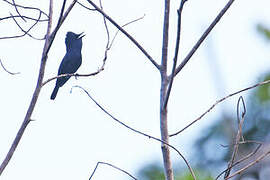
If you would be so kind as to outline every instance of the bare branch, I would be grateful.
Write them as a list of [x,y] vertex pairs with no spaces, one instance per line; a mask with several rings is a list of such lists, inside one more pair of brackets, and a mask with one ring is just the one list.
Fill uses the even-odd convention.
[[40,12],[44,15],[49,19],[49,14],[48,16],[45,12],[38,8],[34,7],[29,7],[16,4],[10,2],[6,0],[2,0],[5,2],[13,6],[16,6],[17,9],[17,7],[25,9],[35,10]]
[[4,70],[5,71],[10,74],[13,75],[20,74],[20,72],[13,73],[13,72],[7,70],[4,66],[0,58],[0,63],[2,67]]
[[[103,64],[101,68],[101,70],[104,70],[105,64],[106,62],[109,49],[110,39],[110,35],[107,24],[106,19],[103,15],[103,19],[106,32],[107,36],[107,43],[105,49],[104,57],[103,60]],[[101,10],[103,10],[102,4],[101,0],[99,1]]]
[[[43,40],[46,38],[36,38],[34,37],[29,33],[31,29],[33,29],[35,25],[38,25],[36,24],[40,21],[41,15],[41,13],[40,13],[38,18],[36,22],[26,31],[22,28],[16,20],[15,18],[11,18],[15,21],[16,24],[24,34],[23,34],[19,37],[22,37],[26,35],[27,35],[32,38],[36,40]],[[11,16],[12,17],[13,17],[12,13]]]
[[225,6],[220,12],[214,20],[206,30],[196,43],[188,54],[177,68],[175,72],[174,76],[176,76],[188,62],[192,56],[197,50],[201,44],[209,34],[219,21],[230,7],[234,1],[235,0],[229,0],[229,1]]
[[181,21],[183,7],[186,1],[188,0],[181,0],[180,6],[178,10],[177,11],[178,17],[177,34],[176,40],[175,55],[173,61],[173,63],[172,72],[170,76],[168,88],[164,102],[163,107],[164,109],[165,107],[166,109],[169,98],[172,87],[173,82],[174,78],[173,74],[175,74],[175,73],[178,57],[179,48],[180,44],[181,23],[182,19]]
[[156,62],[147,52],[131,35],[119,25],[110,17],[101,9],[93,2],[91,0],[87,0],[94,8],[108,20],[117,28],[131,40],[142,52],[151,62],[159,71],[160,67]]
[[[227,171],[226,172],[224,176],[224,178],[228,177],[230,174],[231,169],[234,163],[234,161],[238,152],[239,147],[239,143],[242,135],[242,128],[244,121],[244,117],[246,113],[246,110],[244,100],[242,96],[240,96],[237,103],[237,115],[238,125],[238,129],[237,134],[235,139],[235,143],[231,159],[228,165]],[[240,102],[241,100],[244,109],[241,116],[240,118],[239,116]],[[241,117],[241,121],[240,119]]]
[[44,38],[41,39],[33,37],[33,36],[29,34],[30,30],[36,26],[39,21],[41,17],[41,11],[39,15],[39,16],[36,22],[26,31],[22,28],[16,20],[15,17],[14,19],[12,13],[11,16],[12,18],[16,24],[21,30],[22,32],[23,30],[23,34],[22,35],[18,35],[6,37],[0,37],[0,41],[2,39],[6,39],[17,38],[22,37],[26,35],[27,35],[34,39],[39,40],[43,40]]
[[[247,140],[249,141],[239,142],[239,145],[249,143],[255,143],[259,145],[255,148],[255,150],[251,152],[246,156],[240,159],[234,163],[231,167],[233,167],[242,162],[248,159],[257,153],[260,148],[261,148],[262,144],[262,142]],[[228,171],[228,168],[226,169],[219,174],[215,179],[215,180],[219,180],[217,179],[224,173]]]
[[96,165],[93,172],[92,173],[89,179],[90,180],[93,176],[97,169],[99,164],[102,164],[107,165],[116,169],[120,171],[121,171],[129,176],[133,179],[137,180],[137,178],[136,178],[126,171],[112,164],[105,162],[103,162],[99,161]]
[[265,158],[267,156],[270,154],[270,151],[268,151],[264,153],[260,156],[254,161],[250,163],[244,167],[234,173],[228,177],[225,178],[225,180],[229,179],[241,173],[247,169],[254,165]]
[[[61,10],[59,19],[58,20],[58,23],[54,30],[51,34],[50,36],[51,44],[50,42],[46,52],[44,53],[47,54],[48,54],[49,51],[56,35],[56,34],[63,23],[70,12],[72,8],[73,8],[77,1],[78,0],[73,0],[72,2],[67,9],[64,14],[63,14],[62,10]],[[65,5],[65,1],[67,0],[64,0],[63,5]],[[60,19],[61,17],[61,20],[59,20]]]
[[[144,18],[145,17],[145,13],[142,17],[138,18],[127,23],[121,26],[122,28],[128,25],[138,21]],[[110,45],[109,45],[108,49],[110,49],[114,41],[120,30],[118,29],[113,38]]]
[[84,8],[89,10],[92,11],[96,11],[96,9],[92,9],[84,5],[78,1],[77,2],[78,4]]
[[26,21],[24,18],[19,12],[17,8],[17,5],[16,5],[14,0],[12,0],[14,6],[16,11],[23,21],[24,20],[25,23]]
[[156,141],[160,142],[168,146],[177,152],[179,155],[184,161],[189,169],[190,172],[194,180],[196,180],[196,177],[193,170],[186,159],[185,158],[175,147],[160,139],[135,129],[129,126],[118,119],[116,118],[111,114],[96,101],[89,93],[89,92],[82,87],[80,86],[73,86],[71,90],[71,92],[73,88],[78,88],[82,89],[93,102],[105,113],[109,116],[115,121],[125,127],[136,133],[144,136],[150,139],[152,139]]
[[[107,40],[106,49],[108,49],[110,41],[110,35],[107,24],[105,16],[103,16],[103,19],[106,31],[107,35]],[[101,10],[103,11],[102,1],[100,0],[99,1]]]
[[245,88],[233,93],[226,96],[222,98],[217,101],[208,109],[201,115],[198,118],[193,121],[188,125],[179,131],[175,133],[170,135],[170,137],[175,136],[182,132],[198,121],[202,119],[205,115],[211,111],[214,107],[228,98],[229,98],[235,95],[240,93],[254,88],[260,86],[270,83],[270,80],[266,80],[266,81],[261,82],[249,87]]
[[8,164],[14,153],[19,143],[26,128],[31,121],[30,119],[36,103],[37,101],[38,96],[41,89],[41,85],[44,74],[45,67],[47,56],[48,55],[44,53],[50,42],[49,40],[49,36],[51,28],[52,16],[52,11],[53,13],[52,6],[53,0],[50,0],[49,11],[49,19],[47,29],[47,34],[44,46],[41,62],[39,74],[38,81],[36,88],[32,97],[32,99],[24,119],[20,128],[7,154],[0,167],[0,176]]
[[76,0],[74,0],[64,14],[62,19],[51,35],[50,36],[52,19],[53,7],[53,0],[50,0],[49,9],[49,18],[45,42],[43,49],[41,61],[38,78],[36,87],[33,94],[31,101],[24,119],[20,128],[5,158],[0,167],[0,176],[12,157],[21,139],[26,128],[31,120],[31,116],[34,109],[40,93],[42,86],[42,82],[44,77],[44,73],[46,65],[48,53],[58,30],[73,7],[76,2]]
[[[168,125],[167,112],[167,107],[164,108],[164,102],[168,86],[167,73],[168,51],[169,34],[170,6],[170,0],[164,0],[164,14],[163,25],[162,46],[162,53],[160,71],[161,78],[160,97],[160,128],[161,138],[163,142],[169,143]],[[162,153],[163,163],[165,178],[167,180],[173,180],[174,178],[172,163],[170,155],[170,149],[166,144],[162,144],[161,147]]]
[[9,19],[14,18],[19,18],[24,17],[22,18],[27,19],[35,21],[44,22],[48,21],[48,19],[41,19],[39,20],[35,18],[26,16],[22,15],[24,16],[12,15],[14,16],[9,16],[0,18],[0,21]]
[[42,87],[43,86],[49,82],[53,80],[58,78],[70,76],[71,78],[72,76],[79,77],[85,77],[94,76],[98,74],[102,71],[104,70],[103,66],[95,72],[88,74],[75,74],[77,73],[73,74],[62,74],[51,78],[42,83]]
[[56,28],[57,29],[61,28],[60,27],[60,26],[62,19],[65,7],[66,3],[66,0],[64,0],[62,6],[60,13],[60,15],[58,19],[58,22]]
[[[112,40],[110,44],[109,43],[109,39],[108,39],[104,55],[103,62],[102,66],[95,72],[86,74],[76,74],[78,73],[70,74],[63,74],[53,77],[49,79],[44,82],[43,82],[42,86],[43,86],[49,82],[55,79],[62,77],[70,76],[73,77],[71,76],[80,77],[85,77],[94,76],[98,74],[102,71],[104,70],[107,58],[107,53],[111,48],[119,30],[115,33],[113,40],[112,38]],[[144,16],[129,22],[123,25],[122,27],[126,26],[139,20],[143,18]],[[109,32],[108,30],[107,32]]]

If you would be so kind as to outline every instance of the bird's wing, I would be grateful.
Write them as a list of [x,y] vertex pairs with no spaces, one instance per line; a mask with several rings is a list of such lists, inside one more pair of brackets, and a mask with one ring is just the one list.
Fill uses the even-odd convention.
[[72,53],[67,53],[64,57],[61,63],[58,71],[58,75],[62,74],[75,73],[80,66],[81,64],[81,56],[80,54]]

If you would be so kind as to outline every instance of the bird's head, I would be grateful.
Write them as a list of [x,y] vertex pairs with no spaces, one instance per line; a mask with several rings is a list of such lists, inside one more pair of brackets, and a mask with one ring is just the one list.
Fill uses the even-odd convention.
[[79,48],[81,48],[82,44],[82,37],[83,37],[86,35],[82,33],[78,34],[71,32],[67,32],[65,40],[65,42],[67,49],[68,50],[73,47],[75,46]]

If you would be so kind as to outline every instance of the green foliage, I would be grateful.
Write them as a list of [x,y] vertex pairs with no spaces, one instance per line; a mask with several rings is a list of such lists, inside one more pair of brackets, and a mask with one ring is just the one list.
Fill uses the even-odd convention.
[[[210,172],[215,174],[220,172],[220,169],[224,170],[230,160],[233,148],[232,144],[236,134],[238,125],[237,121],[236,114],[232,113],[228,114],[224,113],[218,119],[215,123],[203,130],[200,136],[194,144],[194,159],[197,163],[196,169],[201,169],[194,172],[199,180],[214,180],[207,172]],[[243,130],[243,135],[246,140],[253,140],[269,142],[270,130],[270,83],[251,90],[248,96],[244,98],[247,110]],[[139,171],[140,180],[164,180],[163,168],[160,165],[152,164],[144,167]],[[184,171],[175,170],[175,180],[194,180],[188,171],[182,172]],[[259,24],[257,27],[258,32],[268,40],[270,40],[270,30],[263,25]],[[255,144],[250,143],[248,144],[243,144],[239,146],[239,153],[246,153],[254,150]],[[270,79],[270,71],[266,74],[262,74],[262,78],[255,82],[259,82]],[[261,169],[254,169],[250,172],[246,171],[246,174],[257,174]],[[220,146],[222,145],[229,145],[227,146]],[[235,102],[235,108],[237,103]],[[232,112],[235,112],[233,108]]]
[[263,25],[262,24],[258,24],[257,27],[258,32],[265,36],[266,39],[270,40],[270,30]]
[[[144,180],[164,180],[165,178],[163,171],[163,170],[159,164],[156,163],[154,164],[155,163],[147,165],[146,166],[139,170],[139,179]],[[193,180],[193,178],[189,171],[182,172],[176,170],[174,173],[175,173],[175,180]],[[196,170],[195,170],[195,173],[198,179],[203,180],[213,180],[213,178],[209,175],[210,174],[202,171]]]
[[[195,173],[196,175],[199,180],[213,180],[215,179],[210,176],[211,175],[206,175],[206,173],[201,171],[195,171]],[[185,174],[181,176],[178,176],[174,179],[179,180],[193,180],[193,179],[192,175],[188,172],[185,172],[187,173],[183,173]]]
[[153,164],[149,164],[151,165],[148,165],[142,168],[139,172],[140,179],[139,177],[139,179],[146,180],[164,180],[165,178],[163,171],[163,170],[159,165]]
[[[227,163],[231,157],[232,152],[233,148],[232,144],[236,134],[238,125],[237,122],[236,114],[223,114],[223,116],[220,116],[218,121],[203,131],[203,136],[199,137],[195,144],[195,154],[200,153],[200,157],[196,159],[198,167],[203,169],[208,168],[209,171],[216,169],[221,168],[225,169]],[[270,84],[267,84],[256,88],[251,91],[248,96],[244,97],[247,111],[245,118],[243,129],[243,135],[246,141],[247,140],[263,141],[265,142],[270,140],[266,138],[270,136],[270,113],[269,115],[270,107]],[[254,150],[257,145],[252,143],[244,144],[239,146],[239,152],[246,154]],[[264,76],[257,81],[258,82],[270,79],[270,73],[262,75]],[[221,147],[220,144],[229,145],[225,147]],[[217,153],[223,151],[223,153]]]
[[[260,103],[264,103],[269,102],[270,98],[270,84],[265,84],[267,85],[261,86],[259,87],[257,91],[256,97],[257,97]],[[265,76],[264,81],[267,80],[269,80],[270,78],[270,74],[269,74]]]

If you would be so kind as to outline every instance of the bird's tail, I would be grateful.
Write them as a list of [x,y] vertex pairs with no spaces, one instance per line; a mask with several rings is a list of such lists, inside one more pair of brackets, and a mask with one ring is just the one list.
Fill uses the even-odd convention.
[[56,98],[57,93],[59,89],[59,86],[55,86],[55,87],[51,95],[50,99],[53,100]]

